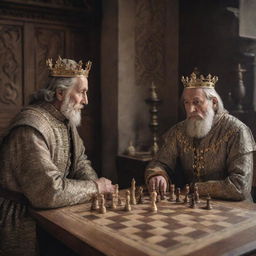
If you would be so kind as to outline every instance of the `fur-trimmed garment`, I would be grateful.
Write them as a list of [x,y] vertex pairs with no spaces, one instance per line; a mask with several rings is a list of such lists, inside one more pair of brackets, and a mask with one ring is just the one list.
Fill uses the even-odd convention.
[[25,204],[7,197],[0,197],[0,255],[9,255],[13,256],[18,255],[37,255],[37,251],[35,231],[35,224],[28,212],[28,205],[37,208],[53,208],[82,203],[88,201],[97,190],[94,180],[97,179],[97,175],[91,166],[90,162],[84,153],[84,148],[83,143],[75,127],[70,125],[63,115],[50,103],[41,103],[41,104],[29,106],[23,109],[20,114],[16,117],[2,141],[0,151],[0,188],[4,189],[8,191],[17,192],[25,196],[29,203]]
[[163,145],[158,153],[151,163],[147,167],[145,175],[147,184],[151,176],[162,175],[168,181],[170,177],[179,177],[183,184],[189,183],[196,177],[197,182],[200,194],[205,195],[209,193],[211,197],[224,199],[237,200],[251,199],[250,190],[251,192],[253,169],[253,153],[256,149],[254,139],[249,128],[236,118],[225,112],[215,116],[213,127],[207,135],[201,139],[193,139],[186,134],[186,121],[180,122],[169,130],[165,136]]

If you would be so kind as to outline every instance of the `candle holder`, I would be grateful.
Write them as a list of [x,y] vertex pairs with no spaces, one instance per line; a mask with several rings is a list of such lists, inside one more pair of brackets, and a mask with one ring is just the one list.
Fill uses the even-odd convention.
[[161,102],[161,101],[158,97],[156,90],[156,87],[152,81],[152,83],[150,89],[150,97],[145,100],[145,101],[150,107],[150,111],[149,109],[150,115],[150,121],[149,126],[151,130],[153,137],[152,144],[150,150],[152,155],[154,155],[158,152],[159,148],[158,143],[158,133],[157,135],[159,125],[158,120],[158,107]]

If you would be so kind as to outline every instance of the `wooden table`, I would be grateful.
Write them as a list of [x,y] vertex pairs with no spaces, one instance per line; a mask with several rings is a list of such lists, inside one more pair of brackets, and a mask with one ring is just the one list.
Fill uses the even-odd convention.
[[[202,200],[197,209],[192,209],[182,203],[171,202],[165,200],[158,203],[158,213],[155,214],[150,212],[150,204],[146,197],[146,202],[142,205],[138,205],[132,206],[133,211],[129,213],[123,211],[123,206],[116,210],[108,209],[106,214],[101,214],[95,211],[90,211],[90,204],[84,204],[56,209],[39,211],[31,210],[32,215],[40,226],[80,255],[138,256],[179,255],[205,255],[209,256],[224,255],[254,255],[253,252],[256,248],[256,207],[253,203],[239,202],[213,201],[213,210],[206,210],[202,209],[206,203]],[[150,230],[154,230],[152,235]]]

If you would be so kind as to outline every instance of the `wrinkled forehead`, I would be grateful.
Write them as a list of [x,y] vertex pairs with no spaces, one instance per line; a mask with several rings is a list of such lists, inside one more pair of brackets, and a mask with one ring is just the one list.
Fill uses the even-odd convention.
[[81,77],[77,77],[77,80],[74,86],[74,89],[79,90],[86,90],[87,92],[88,88],[88,81],[86,77],[84,76],[79,76]]
[[182,95],[182,98],[185,100],[201,99],[205,99],[206,97],[204,91],[204,89],[200,88],[185,88]]

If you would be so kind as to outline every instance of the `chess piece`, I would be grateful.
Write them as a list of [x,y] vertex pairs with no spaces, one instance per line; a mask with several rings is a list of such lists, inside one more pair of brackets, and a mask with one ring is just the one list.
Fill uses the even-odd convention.
[[174,195],[175,190],[175,186],[176,185],[172,184],[170,186],[170,196],[168,200],[169,201],[174,202],[175,200],[175,193]]
[[188,184],[186,184],[186,188],[185,193],[184,203],[188,203],[189,201],[189,195],[190,189]]
[[100,204],[99,211],[101,214],[105,214],[106,212],[105,201],[104,194],[100,194]]
[[140,186],[139,189],[138,203],[139,204],[143,204],[144,203],[143,194],[143,187]]
[[92,201],[91,210],[95,210],[99,209],[99,205],[98,196],[96,193],[94,196],[93,194]]
[[135,180],[133,177],[131,184],[131,205],[136,205],[136,198],[135,193],[136,187],[135,183],[136,184]]
[[154,190],[151,194],[151,211],[155,213],[157,212],[156,200],[157,198],[157,192],[155,191]]
[[185,190],[186,188],[186,194],[189,194],[190,192],[190,188],[189,184],[186,184]]
[[193,194],[191,194],[190,207],[191,208],[195,209],[196,208],[197,208],[195,199],[195,195]]
[[120,195],[118,195],[117,201],[118,201],[117,205],[118,203],[118,206],[122,206],[123,205]]
[[206,199],[206,207],[205,205],[204,209],[211,210],[212,208],[211,202],[210,204],[211,198],[209,194],[208,195]]
[[117,184],[115,184],[115,194],[118,199],[119,193],[119,185]]
[[180,193],[180,188],[177,188],[176,193],[176,203],[182,202],[181,201],[180,197],[181,191]]
[[131,211],[130,196],[130,192],[128,189],[126,192],[126,199],[125,206],[124,210],[127,211]]
[[196,203],[200,203],[199,192],[198,191],[198,187],[196,184],[194,188],[195,199]]
[[114,192],[112,195],[111,207],[112,209],[116,209],[117,208],[116,203],[116,195]]

